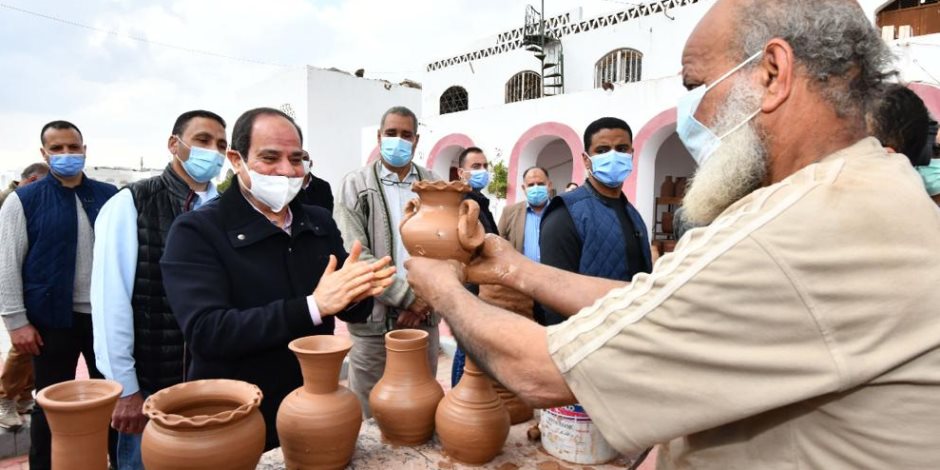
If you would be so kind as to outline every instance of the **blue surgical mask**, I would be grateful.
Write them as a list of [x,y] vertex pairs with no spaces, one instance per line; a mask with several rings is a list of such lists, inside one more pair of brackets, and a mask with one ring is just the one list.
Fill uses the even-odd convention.
[[199,183],[206,183],[218,175],[222,167],[224,159],[222,154],[213,150],[200,147],[192,147],[184,143],[181,138],[177,137],[178,141],[190,150],[188,161],[183,161],[176,157],[181,163],[187,174],[195,181]]
[[52,172],[56,175],[62,177],[72,177],[80,174],[83,170],[85,162],[85,155],[81,154],[54,154],[49,156],[49,165]]
[[538,207],[544,204],[547,200],[549,195],[547,185],[535,185],[527,188],[526,191],[526,196],[529,206]]
[[620,187],[633,171],[633,156],[630,154],[612,150],[603,154],[594,155],[590,158],[592,166],[591,173],[598,182],[609,188],[616,188]]
[[928,165],[916,167],[924,182],[927,191],[930,196],[935,196],[940,194],[940,158],[933,158]]
[[702,85],[690,91],[679,100],[677,107],[677,134],[695,161],[700,167],[717,150],[723,139],[737,130],[759,114],[760,108],[745,120],[720,137],[716,136],[711,130],[694,117],[695,113],[706,93],[746,65],[762,55],[764,51],[760,51],[726,73],[709,85]]
[[380,153],[384,161],[393,167],[400,168],[405,166],[411,161],[413,152],[413,145],[411,141],[397,137],[382,137]]
[[486,188],[489,183],[490,179],[490,175],[487,169],[479,169],[477,170],[470,170],[470,176],[468,182],[472,189],[477,190],[481,190],[484,188]]

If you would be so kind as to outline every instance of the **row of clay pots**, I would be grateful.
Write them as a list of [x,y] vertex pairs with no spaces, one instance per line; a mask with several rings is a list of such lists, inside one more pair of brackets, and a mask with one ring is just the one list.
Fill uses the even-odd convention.
[[688,177],[677,177],[674,181],[674,176],[666,176],[660,188],[660,193],[659,197],[667,198],[670,197],[684,197],[688,183]]

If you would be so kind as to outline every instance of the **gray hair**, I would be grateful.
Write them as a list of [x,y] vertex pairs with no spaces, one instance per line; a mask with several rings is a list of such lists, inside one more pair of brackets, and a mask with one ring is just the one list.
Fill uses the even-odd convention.
[[21,179],[26,179],[31,177],[35,175],[44,175],[49,172],[49,168],[47,164],[43,162],[34,163],[26,167],[23,171],[21,175]]
[[385,122],[388,115],[393,114],[397,115],[411,118],[413,122],[414,126],[414,131],[417,135],[418,129],[418,119],[415,113],[408,108],[403,106],[396,106],[387,110],[382,116],[380,123],[380,130],[384,128]]
[[874,27],[856,2],[844,0],[787,0],[765,1],[751,0],[741,11],[737,22],[741,28],[736,51],[743,59],[759,51],[773,38],[784,39],[792,48],[798,64],[803,66],[824,98],[833,105],[838,117],[862,119],[872,99],[879,95],[886,78],[896,74],[891,68],[894,57]]

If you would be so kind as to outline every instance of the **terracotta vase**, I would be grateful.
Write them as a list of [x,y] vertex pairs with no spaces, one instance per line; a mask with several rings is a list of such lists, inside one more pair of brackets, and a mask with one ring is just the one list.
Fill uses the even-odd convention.
[[675,183],[672,176],[666,176],[665,179],[661,185],[660,192],[660,197],[665,198],[673,197],[676,195],[675,190]]
[[43,410],[49,425],[52,437],[51,465],[53,470],[108,470],[108,430],[115,405],[122,391],[122,387],[119,383],[107,380],[93,379],[91,380],[72,380],[45,387],[37,394],[37,402]]
[[403,243],[410,255],[442,259],[453,259],[464,263],[468,262],[482,244],[485,232],[479,221],[479,207],[474,200],[464,200],[464,194],[471,190],[467,182],[419,181],[412,186],[412,190],[418,195],[418,199],[412,199],[405,207],[403,217],[399,227]]
[[666,211],[662,213],[661,226],[662,232],[672,234],[674,230],[674,213]]
[[[480,285],[479,298],[490,304],[518,314],[532,320],[534,300],[520,292],[506,287],[495,285]],[[497,394],[509,413],[512,424],[518,424],[533,419],[533,409],[526,404],[513,393],[494,379],[492,383]]]
[[144,429],[141,452],[144,466],[149,470],[216,470],[220,469],[243,470],[255,470],[263,452],[265,443],[265,426],[259,408],[262,398],[261,390],[255,385],[242,381],[223,379],[212,379],[182,383],[159,391],[145,400],[143,412],[150,420]]
[[437,433],[443,448],[453,459],[469,464],[480,465],[487,463],[500,453],[508,436],[510,425],[510,416],[492,387],[490,379],[478,369],[469,358],[466,362],[464,374],[456,387],[447,394],[437,407],[435,424]]
[[675,197],[683,198],[685,195],[688,183],[688,177],[680,177],[676,179],[675,190]]
[[343,359],[352,347],[352,342],[349,338],[329,335],[302,337],[291,342],[289,346],[299,360],[305,385],[290,393],[283,401],[278,410],[277,419],[277,428],[285,464],[287,469],[343,469],[350,461],[354,452],[362,420],[361,407],[355,395],[346,388],[338,384]]
[[387,356],[384,374],[370,393],[369,402],[374,417],[385,439],[393,444],[410,446],[419,445],[429,440],[433,434],[435,411],[444,394],[441,386],[431,374],[427,356],[428,340],[428,332],[421,330],[403,329],[388,332],[385,337]]

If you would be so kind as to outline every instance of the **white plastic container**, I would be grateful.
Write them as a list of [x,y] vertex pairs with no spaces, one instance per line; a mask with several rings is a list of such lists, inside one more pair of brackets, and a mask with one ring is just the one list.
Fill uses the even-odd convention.
[[620,455],[603,437],[588,415],[579,404],[565,407],[542,410],[540,421],[541,443],[546,452],[559,459],[576,464],[596,465],[607,463]]

